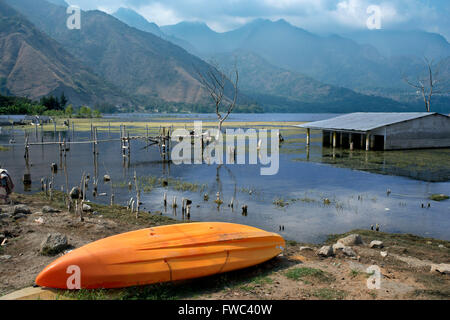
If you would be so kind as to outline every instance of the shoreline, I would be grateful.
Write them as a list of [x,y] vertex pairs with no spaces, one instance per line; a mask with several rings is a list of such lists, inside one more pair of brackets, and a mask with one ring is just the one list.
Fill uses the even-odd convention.
[[[260,265],[246,269],[199,279],[117,290],[101,290],[69,292],[58,291],[57,296],[61,298],[78,299],[174,299],[217,300],[240,299],[246,300],[261,299],[321,300],[350,299],[450,299],[450,275],[436,271],[431,272],[432,266],[448,264],[450,260],[450,242],[407,234],[393,234],[364,230],[356,230],[340,235],[332,235],[321,245],[287,241],[286,251],[278,257]],[[62,202],[62,194],[56,193],[52,202],[39,192],[33,195],[13,194],[11,198],[15,204],[22,204],[29,208],[30,214],[18,217],[13,214],[6,216],[13,207],[1,205],[0,234],[7,234],[6,245],[0,248],[0,297],[4,295],[33,285],[35,276],[47,265],[59,256],[43,256],[39,251],[40,244],[48,233],[57,232],[67,235],[71,248],[77,248],[92,241],[128,231],[163,225],[184,222],[165,217],[142,212],[138,220],[126,208],[118,206],[113,207],[89,203],[92,209],[83,223],[72,213],[66,211]],[[364,243],[349,245],[349,252],[336,248],[328,258],[316,255],[322,246],[335,244],[337,240],[352,234],[359,234]],[[367,273],[367,268],[374,265],[380,266],[382,281],[381,289],[371,290],[367,288],[367,281],[371,275]],[[374,240],[383,241],[383,248],[370,248],[369,244]],[[44,205],[53,208],[57,213],[42,213]]]

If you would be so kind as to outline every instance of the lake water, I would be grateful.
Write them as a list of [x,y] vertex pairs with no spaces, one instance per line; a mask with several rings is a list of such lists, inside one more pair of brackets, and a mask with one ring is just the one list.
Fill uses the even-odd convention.
[[[92,193],[88,193],[88,200],[108,204],[110,200],[111,185],[102,181],[105,174],[111,175],[115,191],[115,203],[125,205],[135,192],[127,187],[128,182],[133,181],[134,171],[141,180],[150,181],[141,196],[142,205],[141,209],[183,219],[179,208],[175,214],[170,206],[173,196],[177,197],[179,206],[183,197],[192,199],[191,220],[200,221],[223,221],[250,225],[279,233],[287,239],[305,242],[320,242],[330,234],[341,233],[358,228],[368,229],[371,225],[380,224],[382,231],[414,234],[450,240],[450,201],[436,202],[427,199],[432,194],[450,194],[450,149],[397,152],[355,152],[351,154],[345,150],[332,150],[322,147],[320,133],[313,133],[313,143],[307,152],[303,130],[285,127],[281,131],[286,140],[280,147],[280,170],[276,176],[260,176],[260,165],[173,165],[163,164],[157,147],[145,148],[145,141],[133,141],[130,163],[124,166],[119,141],[99,143],[98,161],[99,193],[108,193],[103,197],[93,198]],[[16,144],[8,147],[9,151],[0,151],[0,164],[12,174],[17,192],[23,192],[22,177],[27,171],[24,158],[24,129],[15,128],[14,136]],[[61,166],[58,145],[44,146],[31,146],[30,171],[33,181],[31,192],[40,191],[40,178],[51,177],[50,164],[54,162]],[[68,170],[69,188],[79,184],[83,171],[94,177],[94,158],[91,144],[73,144],[65,159]],[[334,117],[330,114],[233,114],[228,121],[260,121],[288,121],[293,122],[314,121]],[[116,122],[127,121],[176,121],[194,120],[215,121],[215,115],[114,115],[109,119]],[[55,189],[66,188],[65,171],[60,169],[55,177]],[[7,127],[0,130],[0,145],[7,146],[12,134]],[[119,132],[99,131],[99,139],[119,138]],[[89,140],[89,132],[76,132],[75,141]],[[214,202],[218,191],[224,203],[219,209]],[[168,180],[170,186],[164,187],[150,177]],[[168,193],[169,206],[166,212],[163,205],[163,194]],[[57,139],[52,132],[45,132],[45,142]],[[248,205],[248,214],[244,217],[240,208],[244,205]],[[235,200],[234,211],[228,206],[233,196]],[[34,131],[30,130],[30,142],[34,141]],[[203,198],[205,193],[209,194],[209,201],[205,202]],[[279,225],[285,226],[285,231],[279,232]],[[180,182],[187,182],[186,187],[180,187]]]

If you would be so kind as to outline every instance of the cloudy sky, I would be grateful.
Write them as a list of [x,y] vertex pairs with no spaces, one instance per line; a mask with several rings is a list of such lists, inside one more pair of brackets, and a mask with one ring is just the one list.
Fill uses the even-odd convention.
[[381,9],[381,29],[419,29],[442,34],[450,41],[450,0],[305,0],[144,0],[65,0],[70,4],[79,5],[83,10],[96,9],[111,13],[121,7],[127,7],[135,10],[151,21],[161,25],[174,24],[183,21],[200,21],[205,22],[213,29],[219,32],[228,31],[256,18],[265,18],[273,20],[283,18],[295,25],[313,32],[323,33],[344,32],[356,29],[367,28],[367,21],[370,15],[366,12],[369,6],[376,5]]

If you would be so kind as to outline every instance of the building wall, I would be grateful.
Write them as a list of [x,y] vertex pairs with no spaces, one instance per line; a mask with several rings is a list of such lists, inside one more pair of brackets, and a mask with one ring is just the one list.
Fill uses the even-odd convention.
[[430,148],[437,148],[450,147],[450,118],[436,114],[430,116],[412,120],[388,126],[375,130],[370,134],[381,135],[385,135],[385,150],[413,149]]

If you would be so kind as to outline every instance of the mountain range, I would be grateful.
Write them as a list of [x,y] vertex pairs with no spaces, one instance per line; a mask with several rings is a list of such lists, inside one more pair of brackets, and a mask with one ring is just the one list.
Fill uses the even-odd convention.
[[[109,102],[123,105],[124,101],[138,109],[163,110],[170,105],[194,106],[211,104],[208,94],[200,82],[198,71],[202,73],[219,66],[229,73],[237,62],[240,75],[240,103],[261,105],[265,111],[297,112],[405,111],[422,110],[421,100],[401,81],[404,75],[416,75],[423,66],[420,55],[437,59],[450,56],[450,46],[443,36],[419,31],[367,31],[340,36],[336,35],[320,36],[294,26],[284,20],[274,21],[258,19],[235,30],[223,33],[215,32],[204,23],[186,22],[171,26],[159,26],[147,20],[131,9],[121,8],[111,15],[97,10],[82,12],[82,26],[80,30],[70,30],[65,26],[67,18],[65,0],[3,0],[23,15],[23,20],[28,19],[29,28],[33,28],[60,47],[57,51],[72,56],[79,66],[79,70],[84,70],[103,84],[104,94],[79,96],[90,103],[105,96],[106,88],[112,89],[112,94],[106,94]],[[450,99],[438,96],[434,110],[448,112]],[[33,89],[40,78],[38,74],[29,74],[21,79]],[[33,97],[52,92],[48,89],[34,89]],[[0,86],[4,83],[4,89],[17,94],[18,90],[11,91],[5,81],[0,80]],[[1,42],[12,30],[2,33]],[[65,59],[60,65],[71,65]],[[96,87],[95,81],[91,79],[92,88]],[[448,66],[443,74],[449,75]],[[23,69],[31,68],[25,64]]]
[[64,7],[51,4],[43,0],[10,0],[6,2],[22,13],[38,28],[57,41],[65,50],[69,52],[97,74],[139,101],[143,105],[158,105],[166,102],[179,103],[205,103],[209,102],[207,93],[200,83],[197,71],[202,72],[210,71],[210,66],[199,58],[190,54],[183,49],[153,34],[130,27],[112,16],[98,10],[82,12],[81,29],[72,31],[65,26],[68,16]]
[[109,84],[92,72],[73,56],[63,49],[61,45],[37,29],[17,12],[0,0],[0,93],[32,98],[36,99],[48,94],[53,94],[58,96],[63,92],[71,97],[71,102],[75,104],[86,103],[90,104],[114,102],[118,104],[126,102],[130,99],[117,88]]

